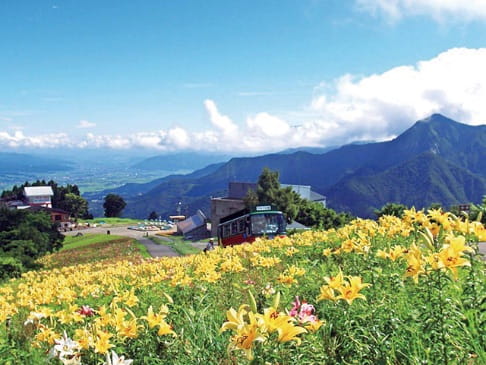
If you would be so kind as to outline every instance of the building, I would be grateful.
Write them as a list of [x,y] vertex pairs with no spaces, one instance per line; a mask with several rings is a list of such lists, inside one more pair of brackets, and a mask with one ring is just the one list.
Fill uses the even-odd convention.
[[236,212],[244,209],[245,207],[244,201],[241,199],[235,199],[224,197],[219,198],[211,198],[211,236],[217,236],[217,228],[220,223],[221,218],[228,216]]
[[39,206],[43,207],[52,208],[52,204],[51,199],[54,194],[51,186],[33,186],[29,187],[25,187],[24,190],[25,204],[31,206]]
[[50,216],[52,222],[58,224],[60,228],[66,229],[71,227],[72,223],[70,219],[70,213],[61,209],[55,208],[51,208],[40,206],[31,206],[26,209],[37,212],[40,211],[47,212]]
[[[222,218],[245,208],[245,205],[243,200],[249,190],[256,190],[257,186],[257,183],[239,182],[230,182],[228,186],[228,193],[227,197],[219,197],[211,199],[211,236],[217,236],[217,228]],[[290,187],[303,198],[309,200],[318,202],[326,206],[326,197],[311,190],[311,186],[301,185],[297,185],[281,184],[281,187]]]
[[198,210],[196,214],[182,221],[176,223],[177,229],[177,233],[183,235],[185,239],[192,240],[198,240],[205,239],[210,237],[210,233],[207,227],[207,218],[201,210]]
[[56,208],[52,208],[52,203],[51,199],[54,194],[51,186],[34,186],[30,187],[25,187],[23,191],[23,200],[2,200],[0,203],[11,209],[24,209],[36,212],[42,211],[43,212],[47,212],[50,216],[52,223],[56,223],[60,229],[66,230],[72,227],[72,222],[70,218],[70,213],[61,209]]
[[9,208],[14,209],[25,209],[30,207],[30,205],[26,205],[26,204],[24,201],[20,200],[8,200],[3,203]]
[[322,195],[311,190],[311,186],[305,185],[297,185],[285,184],[281,184],[282,189],[283,188],[287,187],[291,187],[293,191],[297,193],[301,198],[320,203],[325,207],[326,207],[326,197]]

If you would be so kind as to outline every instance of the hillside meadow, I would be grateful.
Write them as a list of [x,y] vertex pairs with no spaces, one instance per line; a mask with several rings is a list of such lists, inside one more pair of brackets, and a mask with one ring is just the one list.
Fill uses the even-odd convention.
[[253,243],[175,258],[141,259],[134,262],[105,260],[26,273],[20,278],[0,286],[0,363],[8,364],[296,364],[486,364],[486,279],[485,264],[477,253],[477,242],[486,240],[486,229],[480,223],[461,220],[439,210],[424,211],[407,210],[403,219],[384,215],[378,222],[358,219],[338,230],[310,231],[272,240],[263,239]]
[[96,234],[85,234],[81,236],[66,236],[63,243],[63,247],[57,253],[45,256],[37,260],[46,269],[53,269],[82,264],[101,262],[106,264],[115,263],[119,261],[140,262],[145,258],[151,257],[146,248],[135,239],[127,237],[114,235]]

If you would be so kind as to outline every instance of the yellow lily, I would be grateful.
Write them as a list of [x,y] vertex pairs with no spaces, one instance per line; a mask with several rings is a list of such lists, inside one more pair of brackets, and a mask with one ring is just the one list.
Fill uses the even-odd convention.
[[275,331],[283,324],[291,320],[291,317],[283,313],[277,312],[273,307],[269,307],[264,309],[264,315],[259,314],[257,315],[260,323],[260,327],[264,328],[265,332],[272,333]]
[[366,300],[366,297],[362,294],[359,293],[360,290],[371,285],[367,283],[362,283],[362,278],[354,276],[352,277],[348,277],[348,283],[336,289],[342,294],[337,297],[337,299],[341,299],[345,300],[348,304],[352,304],[353,301],[358,298]]
[[457,267],[462,266],[471,266],[470,262],[466,259],[461,257],[461,254],[457,252],[454,248],[449,246],[441,250],[437,255],[439,262],[439,268],[446,268],[450,270],[453,274],[455,279],[457,279],[458,275],[457,271]]
[[112,334],[104,331],[99,330],[98,332],[97,330],[97,335],[96,339],[94,343],[95,352],[103,354],[107,353],[110,348],[114,347],[115,346],[109,343],[109,339],[113,336]]
[[175,332],[173,331],[172,326],[167,323],[163,320],[159,323],[159,326],[158,335],[161,336],[170,334],[174,336],[177,336]]
[[296,341],[297,345],[300,345],[301,341],[301,339],[297,336],[300,334],[305,333],[308,331],[304,328],[299,326],[295,326],[291,321],[286,321],[288,322],[283,323],[279,326],[277,330],[278,332],[278,341],[281,343],[292,341]]
[[324,300],[337,300],[334,290],[328,285],[322,285],[320,289],[320,295],[317,300],[319,301]]
[[332,277],[325,277],[324,279],[328,284],[329,287],[333,289],[336,289],[342,286],[344,281],[343,273],[340,271],[339,272],[336,276]]
[[242,327],[246,324],[244,317],[248,312],[247,307],[248,309],[248,306],[244,304],[239,307],[238,312],[237,312],[232,308],[231,308],[226,312],[228,321],[223,324],[220,330],[220,333],[225,331],[229,329],[236,330]]
[[254,357],[252,348],[254,342],[263,342],[267,339],[261,332],[254,313],[249,311],[248,315],[249,319],[249,323],[246,323],[242,326],[236,329],[236,334],[231,337],[231,342],[228,348],[230,350],[236,349],[240,349],[244,351],[248,360],[253,360]]
[[422,260],[421,260],[415,255],[411,254],[407,256],[407,261],[408,265],[406,270],[405,277],[412,277],[415,283],[417,284],[419,275],[425,273],[424,269],[423,268]]

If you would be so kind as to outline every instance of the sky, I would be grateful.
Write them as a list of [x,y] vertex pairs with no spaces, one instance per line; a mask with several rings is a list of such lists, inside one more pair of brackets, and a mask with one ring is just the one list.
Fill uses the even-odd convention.
[[2,0],[0,7],[0,150],[16,150],[56,148],[104,148],[166,152],[188,150],[234,154],[263,153],[304,146],[332,146],[363,140],[381,141],[392,138],[433,113],[441,113],[460,122],[475,125],[486,124],[486,0],[480,0],[168,0],[22,0]]

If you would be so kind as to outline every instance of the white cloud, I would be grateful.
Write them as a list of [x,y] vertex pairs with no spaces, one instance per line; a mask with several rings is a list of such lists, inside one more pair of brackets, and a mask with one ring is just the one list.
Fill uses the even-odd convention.
[[13,133],[4,132],[0,131],[0,146],[3,146],[13,148],[26,147],[41,148],[45,148],[67,146],[71,146],[71,143],[67,134],[63,133],[50,134],[35,136],[26,136],[22,131],[18,130]]
[[170,129],[167,134],[166,145],[170,146],[174,146],[177,149],[184,149],[190,147],[191,143],[189,135],[187,131],[182,128],[178,127],[177,127]]
[[210,119],[211,123],[225,135],[229,136],[234,135],[238,128],[236,124],[227,116],[220,114],[220,113],[214,101],[208,99],[204,101],[205,107]]
[[486,19],[486,1],[482,0],[355,0],[358,7],[366,11],[376,14],[384,15],[391,20],[397,20],[403,17],[420,15],[431,16],[439,21],[443,21],[452,19],[462,21],[477,20],[482,20]]
[[96,127],[96,123],[91,122],[86,120],[80,120],[80,121],[76,127],[77,128],[87,129],[88,128],[92,128]]
[[275,116],[273,116],[265,112],[261,112],[247,119],[247,125],[249,129],[270,138],[276,138],[285,136],[289,132],[290,128],[289,124],[285,121]]
[[203,102],[210,122],[205,130],[196,132],[177,126],[164,130],[135,133],[127,136],[115,135],[97,135],[90,133],[78,139],[62,133],[27,137],[23,131],[0,132],[0,146],[17,147],[80,147],[84,148],[103,147],[118,149],[139,148],[156,149],[162,151],[173,151],[182,149],[218,151],[230,153],[261,153],[301,146],[322,146],[337,145],[357,140],[385,140],[401,133],[417,120],[425,118],[434,113],[441,113],[458,121],[473,125],[486,124],[486,73],[483,68],[486,63],[486,48],[478,49],[455,48],[444,52],[429,60],[421,61],[416,64],[398,66],[383,73],[364,76],[345,75],[335,80],[326,80],[314,88],[313,96],[305,109],[286,112],[287,117],[271,114],[265,111],[249,115],[238,124],[219,110],[215,101],[208,99]]
[[486,62],[486,49],[473,49],[457,48],[445,52],[430,60],[418,62],[416,65],[400,66],[383,73],[360,78],[345,75],[335,81],[333,91],[328,88],[323,91],[318,89],[309,107],[318,114],[316,125],[323,126],[330,122],[334,123],[339,127],[323,136],[323,142],[330,142],[330,137],[342,140],[364,139],[368,136],[377,139],[400,133],[414,121],[428,116],[433,113],[441,113],[456,120],[470,124],[482,124],[486,122],[486,109],[483,104],[486,99],[486,74],[483,69]]

